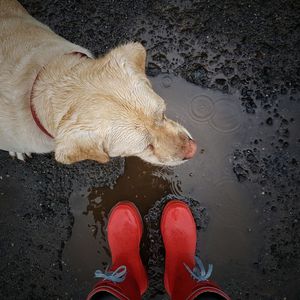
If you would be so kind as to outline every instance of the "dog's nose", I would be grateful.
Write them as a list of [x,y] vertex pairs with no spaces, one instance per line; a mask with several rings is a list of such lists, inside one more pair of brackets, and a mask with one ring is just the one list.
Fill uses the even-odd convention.
[[189,139],[185,148],[184,155],[184,160],[186,160],[192,158],[195,154],[197,150],[197,145],[195,141],[191,139]]

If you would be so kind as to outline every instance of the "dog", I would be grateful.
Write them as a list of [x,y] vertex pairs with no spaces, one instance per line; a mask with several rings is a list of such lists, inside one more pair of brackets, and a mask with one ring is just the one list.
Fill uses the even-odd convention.
[[136,156],[151,164],[171,166],[177,165],[193,157],[197,148],[196,143],[185,128],[165,116],[166,105],[163,99],[154,92],[145,73],[146,55],[145,49],[140,43],[132,42],[120,46],[112,50],[102,57],[96,58],[86,49],[74,44],[55,34],[50,28],[31,17],[22,5],[14,0],[0,0],[0,149],[8,151],[12,155],[22,160],[31,153],[46,153],[54,151],[56,161],[65,164],[69,164],[84,160],[93,160],[103,163],[109,162],[110,158],[119,156],[123,157]]

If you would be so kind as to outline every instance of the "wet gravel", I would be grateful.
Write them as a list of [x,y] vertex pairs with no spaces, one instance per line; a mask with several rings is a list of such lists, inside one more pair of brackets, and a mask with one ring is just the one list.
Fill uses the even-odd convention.
[[62,254],[65,244],[72,232],[73,218],[69,208],[68,199],[74,186],[96,185],[105,186],[113,186],[117,178],[122,174],[124,167],[123,160],[117,159],[104,166],[91,162],[85,162],[72,166],[57,165],[52,155],[34,155],[30,161],[25,163],[11,159],[3,150],[0,154],[0,195],[1,199],[0,208],[0,256],[1,260],[0,289],[1,299],[40,299],[44,297],[51,299],[65,298],[65,284],[72,286],[73,281],[70,277],[70,283],[63,281],[62,276],[63,265]]
[[[254,258],[254,266],[265,280],[251,282],[226,282],[226,289],[234,299],[261,299],[265,300],[288,299],[300,299],[300,276],[299,272],[300,258],[300,225],[299,191],[300,181],[299,167],[300,159],[299,113],[300,53],[300,5],[299,1],[162,1],[52,1],[25,0],[21,2],[35,18],[47,24],[55,31],[66,38],[90,49],[96,56],[123,42],[131,40],[142,41],[149,53],[147,73],[153,76],[167,72],[176,74],[195,84],[228,93],[237,93],[246,118],[251,117],[251,121],[258,126],[257,134],[249,136],[243,144],[238,145],[232,155],[232,169],[241,185],[250,184],[260,187],[262,196],[255,200],[261,215],[264,239],[259,257]],[[1,299],[71,299],[64,286],[69,285],[72,294],[76,293],[77,288],[70,275],[64,273],[62,252],[71,235],[73,220],[68,203],[69,196],[74,186],[114,186],[116,179],[124,173],[124,160],[118,159],[103,167],[90,161],[70,166],[63,166],[56,163],[51,155],[36,155],[26,163],[9,159],[6,152],[0,151],[0,291]],[[155,220],[148,216],[146,223],[150,230],[155,230]],[[266,284],[272,288],[265,291]]]

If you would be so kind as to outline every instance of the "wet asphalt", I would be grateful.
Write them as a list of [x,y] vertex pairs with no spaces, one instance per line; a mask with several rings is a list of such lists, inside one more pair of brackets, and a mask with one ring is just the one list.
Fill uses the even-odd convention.
[[[229,95],[236,94],[244,116],[258,128],[257,133],[247,136],[232,151],[230,159],[231,169],[237,184],[252,186],[260,189],[260,197],[254,200],[260,222],[261,233],[263,238],[259,253],[252,259],[251,267],[259,276],[260,280],[233,281],[224,274],[224,282],[219,282],[234,299],[260,299],[265,300],[288,299],[295,300],[300,299],[300,211],[299,196],[300,174],[299,168],[300,152],[299,116],[300,112],[300,1],[100,1],[34,1],[26,0],[21,2],[33,16],[67,39],[88,48],[97,56],[124,42],[133,40],[142,42],[148,50],[147,74],[151,76],[171,73],[199,86]],[[117,180],[124,172],[125,163],[123,159],[115,159],[107,165],[85,162],[70,166],[63,166],[54,161],[52,154],[36,155],[25,163],[11,159],[6,152],[0,151],[0,299],[84,299],[85,290],[92,286],[79,287],[71,273],[64,267],[63,252],[72,235],[74,219],[69,203],[72,192],[81,188],[106,187],[113,189]],[[144,217],[148,227],[158,222],[157,216],[162,207],[161,202],[157,202],[150,213]],[[244,270],[240,268],[241,279]]]

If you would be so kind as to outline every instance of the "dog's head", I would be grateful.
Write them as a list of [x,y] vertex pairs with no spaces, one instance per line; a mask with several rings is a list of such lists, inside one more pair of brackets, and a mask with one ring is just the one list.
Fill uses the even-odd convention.
[[63,163],[71,163],[82,160],[91,159],[106,163],[110,157],[123,156],[137,156],[148,162],[158,165],[177,165],[194,156],[197,147],[188,131],[183,127],[165,116],[166,104],[153,90],[145,72],[146,51],[140,43],[130,43],[112,50],[105,56],[96,60],[91,60],[80,72],[78,78],[74,80],[75,88],[71,107],[60,123],[57,131],[55,155],[57,160]]

